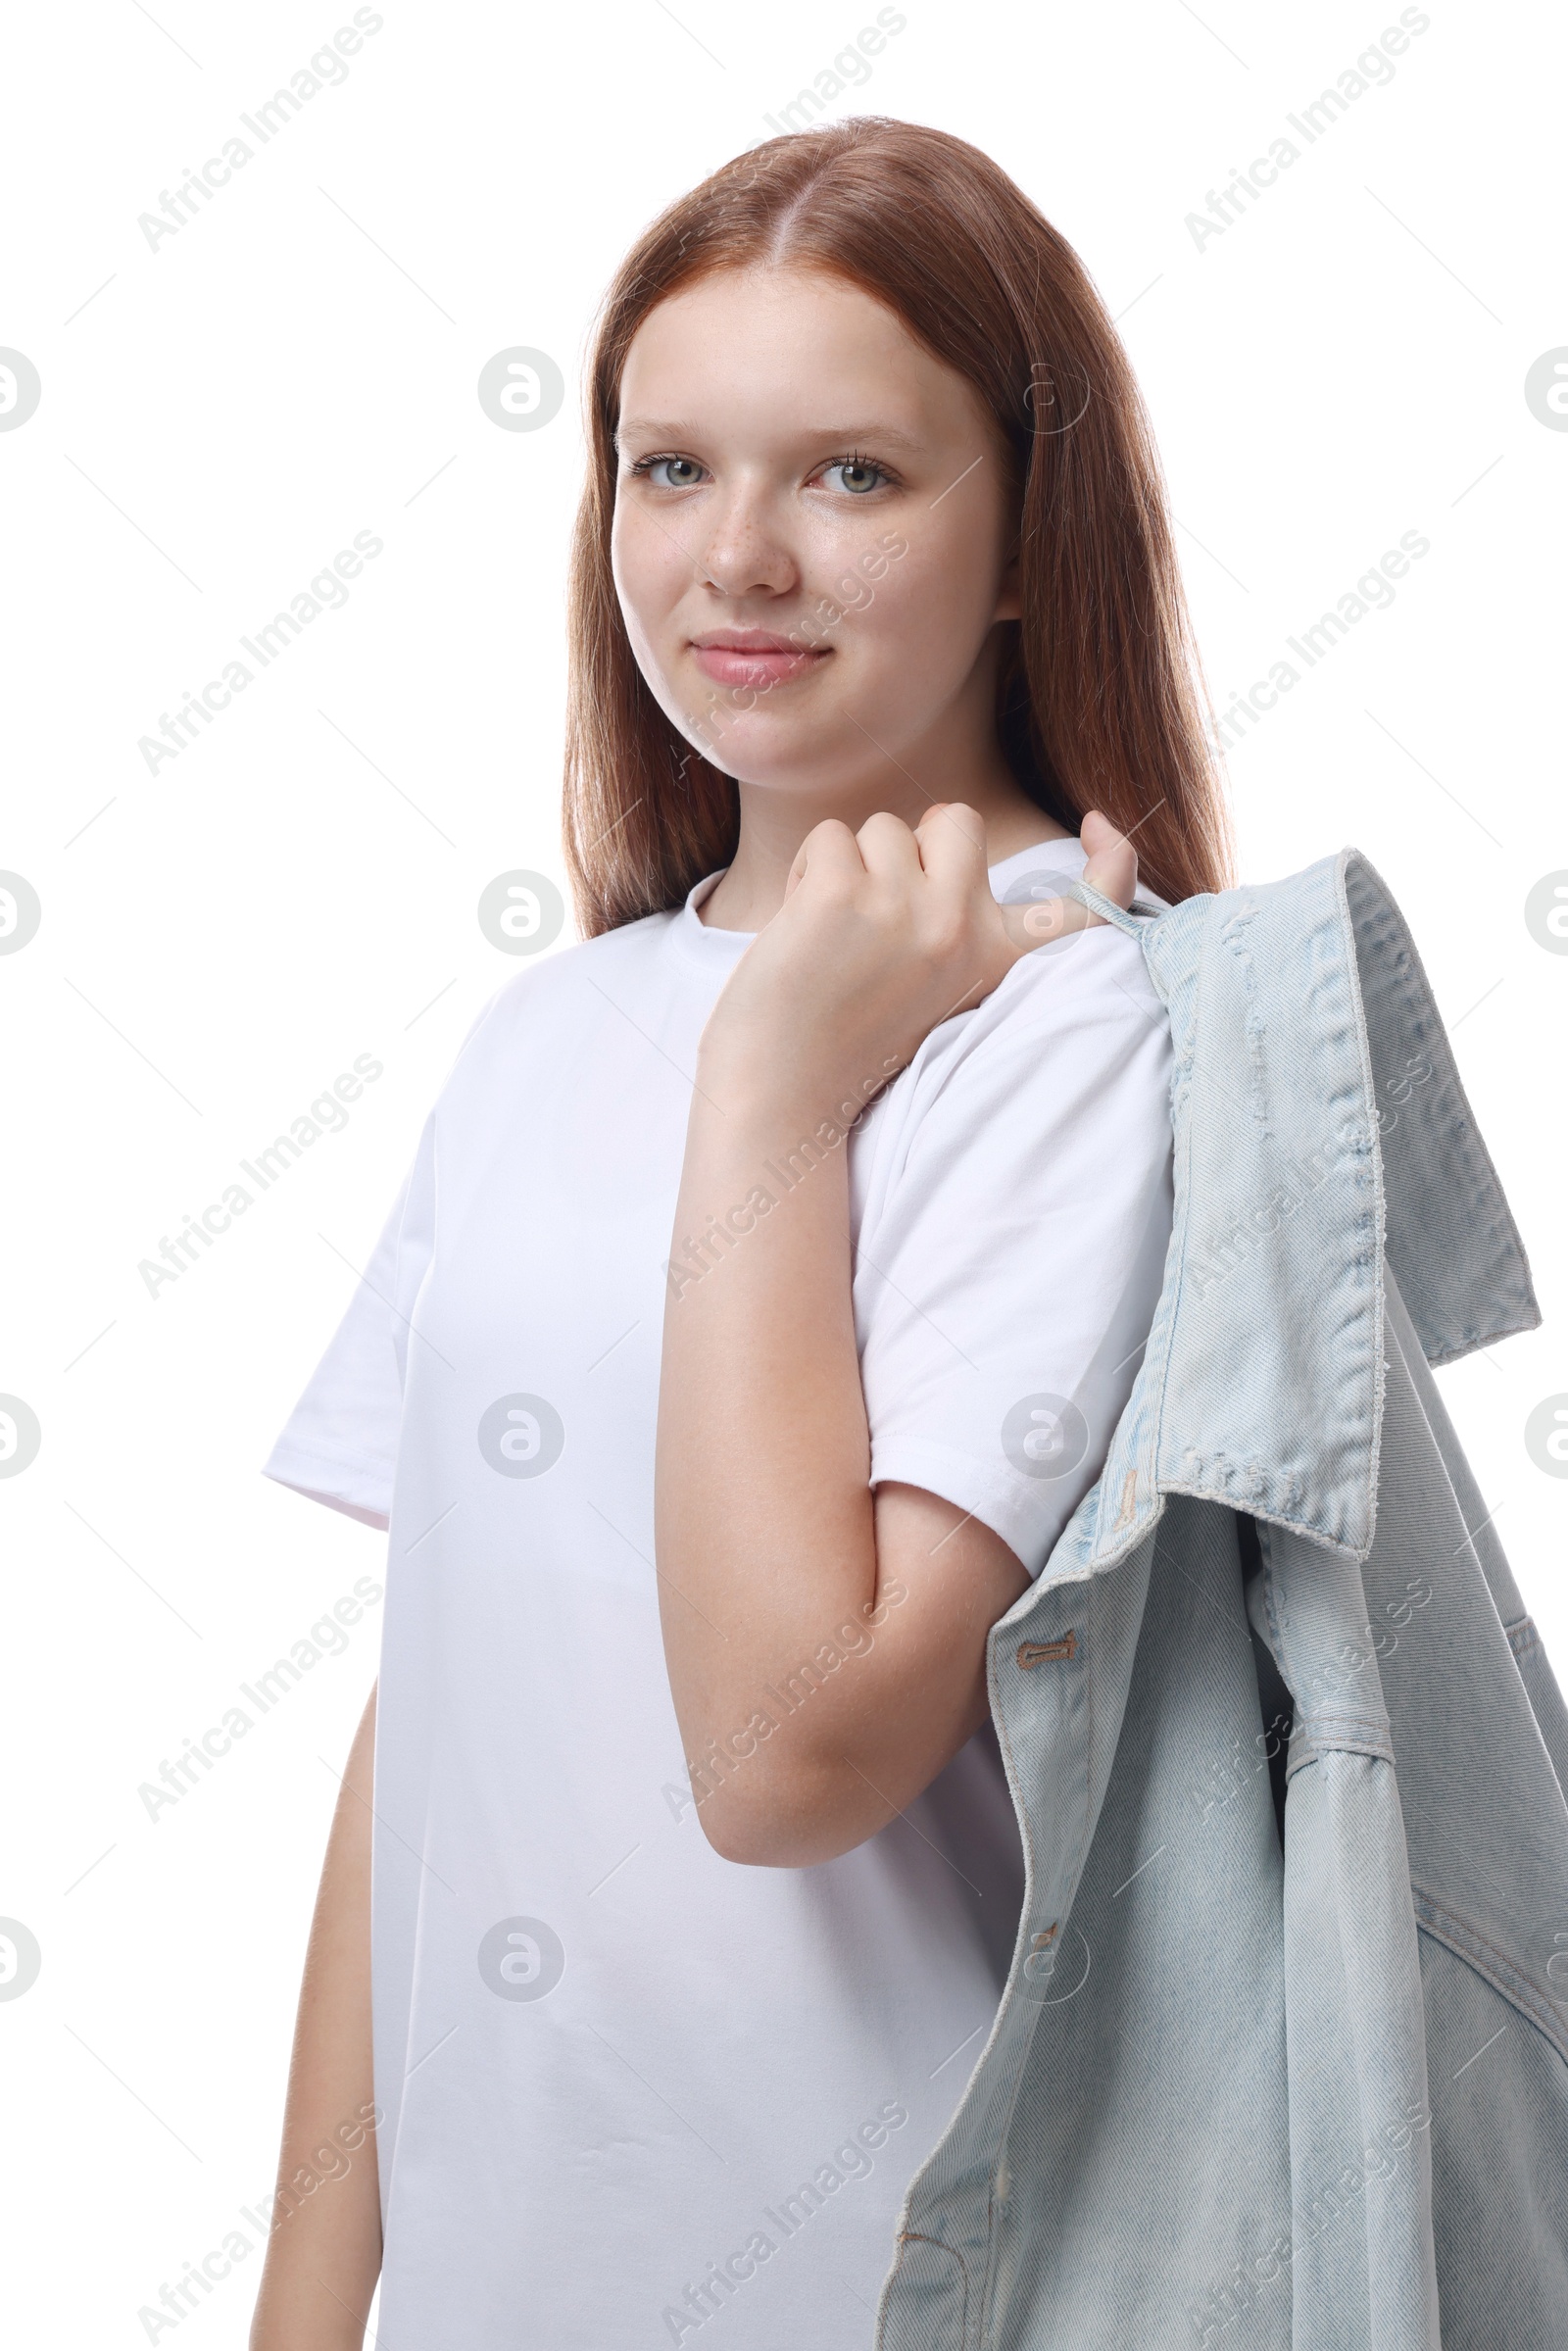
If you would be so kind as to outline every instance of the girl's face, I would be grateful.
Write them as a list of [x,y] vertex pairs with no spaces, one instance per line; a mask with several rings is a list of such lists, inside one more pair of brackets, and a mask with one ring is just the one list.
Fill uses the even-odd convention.
[[757,269],[723,271],[668,297],[647,317],[631,343],[622,381],[612,563],[622,612],[639,667],[666,716],[711,762],[743,783],[814,794],[849,791],[900,768],[923,793],[941,785],[943,764],[994,744],[995,625],[1020,611],[1009,550],[1015,526],[995,429],[966,379],[935,358],[872,296],[823,271]]

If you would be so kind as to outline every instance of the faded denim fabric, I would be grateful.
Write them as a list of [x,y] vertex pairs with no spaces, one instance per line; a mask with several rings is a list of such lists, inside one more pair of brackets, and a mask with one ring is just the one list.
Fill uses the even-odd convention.
[[880,2351],[1559,2351],[1568,2320],[1568,1716],[1428,1368],[1540,1322],[1527,1263],[1404,923],[1375,871],[1352,850],[1280,883],[1193,899],[1145,921],[1075,884],[1072,893],[1140,938],[1174,1039],[1175,1219],[1162,1291],[1137,1385],[1112,1437],[1102,1475],[988,1647],[992,1709],[1022,1831],[1028,1877],[1020,1933],[1001,2009],[951,2129],[910,2184],[877,2321]]

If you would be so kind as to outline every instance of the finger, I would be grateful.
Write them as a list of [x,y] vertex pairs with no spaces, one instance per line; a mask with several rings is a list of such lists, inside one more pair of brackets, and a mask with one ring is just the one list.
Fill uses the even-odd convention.
[[786,880],[785,899],[789,898],[809,873],[827,877],[835,873],[857,876],[865,872],[856,835],[845,821],[831,817],[814,826],[801,843]]
[[865,820],[855,837],[866,872],[908,881],[918,877],[922,863],[915,834],[904,820],[891,812],[879,811]]
[[966,803],[937,803],[925,811],[914,831],[920,860],[927,874],[940,883],[966,891],[984,880],[986,865],[986,827],[978,811]]
[[1074,899],[1054,897],[998,906],[1005,935],[1016,955],[1021,955],[1083,929],[1104,921]]
[[1083,817],[1080,837],[1088,856],[1082,878],[1102,895],[1125,909],[1131,906],[1137,887],[1137,857],[1130,838],[1120,832],[1100,810],[1088,810]]
[[[1114,904],[1128,908],[1136,892],[1137,858],[1130,841],[1101,811],[1091,810],[1084,815],[1080,838],[1090,854],[1081,878]],[[1069,898],[1053,897],[1002,908],[1004,930],[1016,953],[1023,954],[1084,928],[1104,926],[1105,918]]]

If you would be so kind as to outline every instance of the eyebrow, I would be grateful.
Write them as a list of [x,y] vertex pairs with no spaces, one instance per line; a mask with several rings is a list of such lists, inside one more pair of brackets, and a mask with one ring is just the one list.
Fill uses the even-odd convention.
[[[848,445],[866,441],[911,453],[920,452],[924,444],[885,423],[872,421],[839,426],[817,426],[805,428],[800,437],[815,444]],[[701,439],[701,430],[686,420],[633,418],[623,421],[612,437],[618,451],[627,440],[648,438],[672,441]]]

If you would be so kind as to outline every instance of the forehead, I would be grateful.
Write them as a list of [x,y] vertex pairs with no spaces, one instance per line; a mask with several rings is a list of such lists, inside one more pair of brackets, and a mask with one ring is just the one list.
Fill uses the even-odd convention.
[[977,402],[965,380],[917,342],[894,312],[868,291],[825,271],[756,267],[716,272],[682,288],[655,307],[632,337],[621,384],[620,432],[626,439],[680,420],[785,427],[880,425],[913,443],[964,423],[972,430]]

